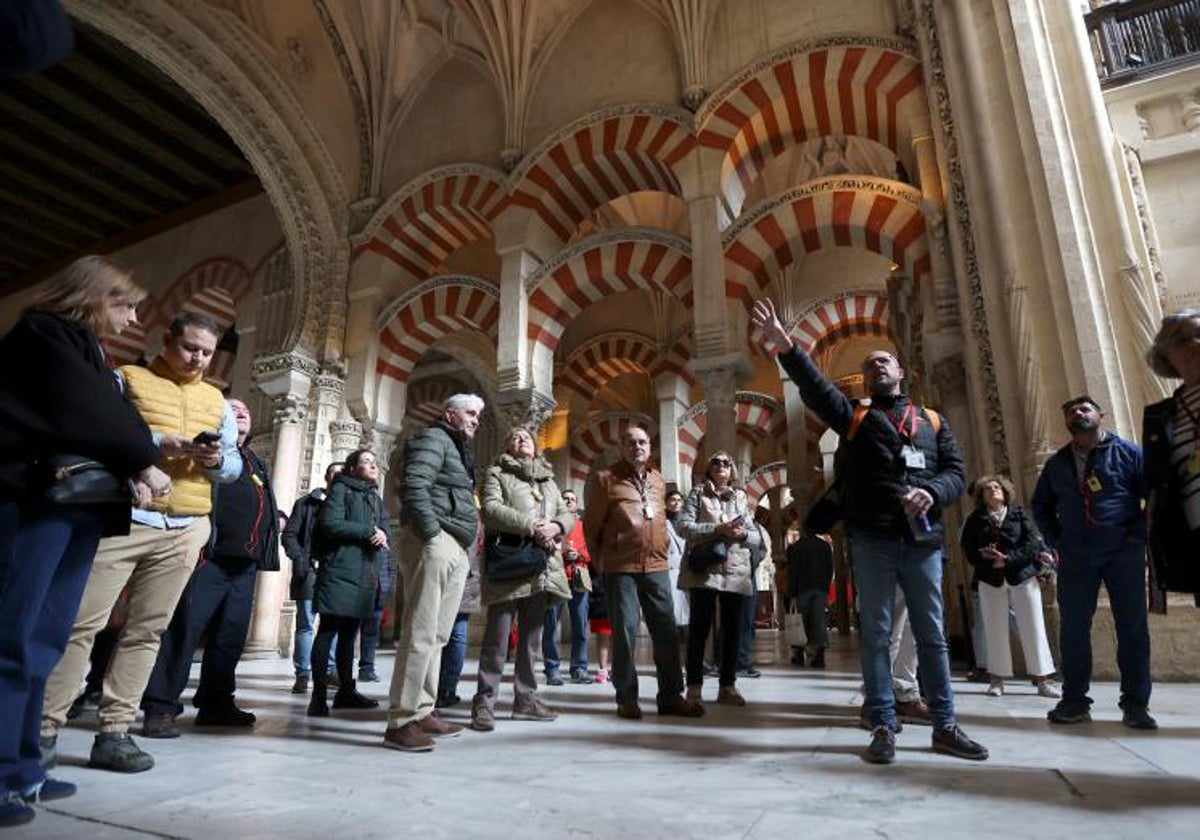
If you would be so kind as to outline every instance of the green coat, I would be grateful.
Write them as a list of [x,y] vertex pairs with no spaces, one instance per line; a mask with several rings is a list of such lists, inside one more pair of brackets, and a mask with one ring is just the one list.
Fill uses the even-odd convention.
[[330,485],[327,498],[320,510],[315,541],[318,567],[313,609],[316,613],[358,618],[368,621],[373,612],[381,573],[380,564],[392,562],[390,551],[370,546],[370,539],[376,527],[387,533],[391,544],[390,524],[376,486],[348,475],[338,475]]
[[411,437],[406,445],[404,459],[401,522],[412,530],[421,541],[429,542],[443,529],[465,549],[475,542],[478,524],[478,514],[474,493],[473,461],[470,451],[471,441],[444,422],[440,421]]
[[[561,526],[563,535],[570,534],[576,518],[568,511],[548,466],[543,461],[522,462],[504,453],[487,472],[483,489],[483,515],[486,537],[498,533],[533,535],[535,520],[547,517]],[[571,593],[560,550],[551,555],[545,571],[525,579],[490,581],[487,574],[485,550],[481,563],[483,582],[483,603],[487,605],[521,599],[545,590],[552,597],[570,601]]]

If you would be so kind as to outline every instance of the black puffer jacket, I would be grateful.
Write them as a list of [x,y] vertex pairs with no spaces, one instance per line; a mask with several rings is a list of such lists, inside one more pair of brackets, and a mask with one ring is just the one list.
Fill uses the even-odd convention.
[[925,467],[917,469],[907,468],[901,453],[904,442],[886,409],[901,417],[910,402],[903,395],[892,400],[875,399],[851,442],[844,439],[854,415],[855,404],[839,391],[802,351],[794,347],[777,358],[797,386],[805,404],[843,439],[838,456],[838,480],[841,484],[842,511],[847,529],[887,538],[909,538],[910,531],[899,500],[910,487],[928,491],[935,501],[927,516],[931,526],[928,541],[939,541],[944,535],[940,511],[960,497],[965,485],[965,469],[954,438],[943,417],[937,432],[923,410],[918,412],[913,445],[924,454]]
[[[1029,513],[1018,506],[1009,506],[1007,514],[999,527],[994,526],[985,509],[977,507],[967,518],[963,527],[960,542],[967,559],[974,566],[975,578],[980,582],[997,588],[1007,581],[1010,586],[1015,586],[1036,575],[1040,570],[1036,556],[1047,548]],[[993,568],[992,562],[981,556],[980,549],[992,545],[1007,557],[1004,568]]]

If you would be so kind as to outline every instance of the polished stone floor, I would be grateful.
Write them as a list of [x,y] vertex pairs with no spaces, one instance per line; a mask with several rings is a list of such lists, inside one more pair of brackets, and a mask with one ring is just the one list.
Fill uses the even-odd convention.
[[[738,682],[750,704],[742,710],[710,704],[703,720],[659,719],[653,712],[653,669],[643,669],[642,692],[646,718],[639,722],[616,719],[609,685],[545,687],[541,696],[563,714],[552,724],[509,721],[511,685],[503,686],[496,730],[443,741],[432,754],[403,754],[381,748],[382,711],[345,714],[314,722],[304,716],[305,698],[290,695],[291,671],[284,661],[242,663],[239,701],[260,716],[253,732],[197,730],[186,716],[181,739],[140,742],[156,756],[157,766],[147,773],[124,776],[85,768],[92,732],[70,728],[60,737],[61,777],[79,784],[78,796],[46,805],[33,824],[6,832],[13,838],[418,838],[819,838],[1061,837],[1162,839],[1200,836],[1200,685],[1159,684],[1151,706],[1162,727],[1157,733],[1134,732],[1121,726],[1114,684],[1095,685],[1094,723],[1054,728],[1044,718],[1053,701],[1035,697],[1032,686],[1014,681],[1004,698],[986,698],[983,686],[955,680],[961,724],[992,751],[989,762],[967,762],[931,753],[928,728],[910,726],[898,737],[898,763],[878,768],[858,758],[869,736],[856,726],[858,676],[851,652],[835,652],[825,672],[765,664],[762,678]],[[363,687],[382,700],[387,682]],[[771,660],[770,637],[760,640],[762,658]],[[461,694],[471,691],[471,662]],[[446,716],[466,721],[465,707]],[[714,698],[716,685],[706,684],[705,700]],[[390,656],[379,662],[387,680]]]

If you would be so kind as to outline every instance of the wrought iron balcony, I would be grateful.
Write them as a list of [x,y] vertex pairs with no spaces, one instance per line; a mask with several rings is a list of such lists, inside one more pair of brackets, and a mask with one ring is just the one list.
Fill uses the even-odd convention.
[[1146,75],[1188,63],[1200,62],[1200,0],[1128,0],[1103,5],[1084,15],[1099,78],[1103,87],[1115,86]]

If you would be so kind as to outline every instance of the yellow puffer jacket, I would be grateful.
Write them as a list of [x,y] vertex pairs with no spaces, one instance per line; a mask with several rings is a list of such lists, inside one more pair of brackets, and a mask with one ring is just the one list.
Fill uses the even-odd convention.
[[[153,432],[176,435],[190,439],[202,431],[219,431],[225,407],[225,400],[217,389],[198,378],[190,381],[178,381],[168,365],[156,358],[149,369],[130,365],[120,367],[119,372],[124,379],[129,398]],[[197,516],[210,514],[211,508],[211,483],[203,467],[189,458],[163,460],[157,465],[172,479],[172,490],[167,496],[153,500],[153,509],[174,516]]]

